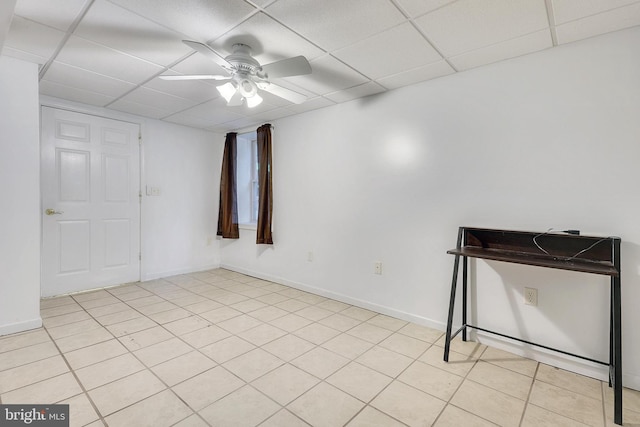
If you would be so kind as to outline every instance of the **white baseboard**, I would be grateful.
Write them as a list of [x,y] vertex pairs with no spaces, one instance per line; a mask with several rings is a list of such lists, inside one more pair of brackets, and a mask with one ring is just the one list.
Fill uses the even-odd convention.
[[178,275],[199,272],[214,269],[220,268],[222,266],[219,264],[210,264],[212,265],[207,265],[195,267],[191,267],[180,269],[163,271],[159,272],[155,272],[143,273],[141,276],[141,282],[152,280]]
[[[478,331],[474,331],[477,337],[477,341],[492,347],[499,349],[543,363],[552,366],[582,375],[603,381],[608,382],[609,374],[609,366],[598,364],[581,359],[515,341]],[[623,372],[622,383],[624,387],[636,390],[640,390],[640,376]]]
[[383,314],[439,330],[445,331],[446,324],[435,320],[409,313],[389,307],[377,304],[324,289],[289,280],[279,277],[248,270],[241,267],[225,264],[223,264],[219,267],[258,278],[312,293],[356,306],[362,308],[368,309]]
[[[473,331],[477,335],[478,341],[489,346],[503,350],[543,363],[603,381],[608,381],[608,367],[525,344],[489,334]],[[446,323],[402,311],[389,307],[377,304],[301,283],[292,281],[279,277],[248,270],[244,268],[226,264],[221,264],[220,268],[226,269],[312,293],[363,308],[442,331],[446,330]],[[636,375],[623,373],[623,386],[636,390],[640,390],[640,376]],[[461,326],[454,325],[454,331]]]
[[29,330],[38,328],[42,326],[42,319],[38,316],[37,318],[15,323],[0,326],[0,336],[12,334],[22,332]]

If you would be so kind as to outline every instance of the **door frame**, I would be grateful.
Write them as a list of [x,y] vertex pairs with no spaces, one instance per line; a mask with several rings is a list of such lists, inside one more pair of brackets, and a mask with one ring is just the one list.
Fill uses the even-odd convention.
[[[43,245],[44,241],[44,228],[42,212],[44,208],[43,199],[43,187],[42,183],[43,171],[42,159],[43,129],[42,112],[43,108],[51,108],[81,114],[92,116],[104,119],[119,121],[137,125],[139,130],[138,141],[138,161],[139,177],[133,177],[132,182],[137,183],[139,195],[139,207],[138,216],[139,228],[138,232],[139,254],[139,264],[137,282],[142,281],[143,273],[143,260],[142,253],[144,252],[143,243],[143,213],[144,205],[143,178],[145,171],[145,167],[143,143],[145,130],[144,122],[140,120],[135,116],[127,114],[96,107],[95,109],[90,106],[78,105],[72,102],[49,97],[45,96],[41,96],[39,107],[39,153],[40,157],[39,166],[40,200],[40,295],[42,296],[43,271],[44,255]],[[94,289],[79,291],[70,294],[88,292]]]

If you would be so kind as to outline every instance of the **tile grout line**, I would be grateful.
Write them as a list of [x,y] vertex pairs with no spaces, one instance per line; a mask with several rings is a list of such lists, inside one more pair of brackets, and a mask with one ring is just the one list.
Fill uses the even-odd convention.
[[[605,385],[603,380],[600,385],[601,385],[600,389],[601,393],[602,404],[603,422],[603,426],[606,427],[607,423],[606,399],[606,398]],[[607,383],[606,387],[608,387]]]
[[[453,406],[468,413],[471,413],[466,410],[455,405],[451,402],[453,398],[457,393],[467,379],[468,376],[473,369],[478,363],[484,353],[488,347],[486,346],[482,351],[477,357],[473,363],[470,369],[466,372],[464,376],[462,376],[462,380],[453,392],[449,398],[446,402],[445,405],[436,418],[433,424],[435,424],[440,418],[446,409],[449,405]],[[477,414],[471,414],[477,417],[489,421],[482,417]],[[478,342],[475,343],[482,345]],[[466,355],[469,357],[470,355]]]
[[539,361],[538,363],[537,361],[536,365],[529,390],[526,397],[524,409],[522,414],[518,425],[522,426],[523,423],[525,418],[525,415],[529,406],[530,402],[529,402],[533,389],[535,385],[536,378],[540,365]]
[[[47,328],[43,326],[44,330],[49,336],[68,368],[70,373],[72,374],[76,382],[82,390],[82,394],[87,398],[96,414],[98,415],[98,419],[103,422],[104,425],[108,425],[105,421],[101,413],[98,409],[95,403],[89,394],[88,391],[78,377],[75,371],[71,366],[68,361],[65,355],[58,346],[57,342],[51,336]],[[71,418],[71,407],[69,407],[69,418]],[[75,395],[74,397],[79,395]]]
[[[407,386],[442,401],[443,400],[426,392],[422,390],[416,388],[411,385],[399,380],[399,377],[416,362],[420,360],[418,359],[423,356],[428,350],[435,346],[437,347],[435,343],[439,339],[440,339],[442,335],[439,337],[417,356],[418,357],[412,358],[414,360],[410,363],[403,369],[394,377],[390,377],[389,375],[384,374],[380,372],[382,374],[387,376],[387,377],[391,378],[391,382],[384,387],[370,399],[366,402],[364,402],[365,404],[362,408],[347,421],[346,425],[358,416],[365,408],[370,407],[374,409],[379,411],[389,417],[405,425],[405,423],[399,420],[392,415],[378,409],[371,405],[371,403],[390,386],[394,381],[398,381]],[[445,405],[442,410],[440,414],[435,418],[433,425],[435,423],[448,404],[449,403],[445,403]],[[374,348],[387,339],[385,338],[373,346],[372,348]],[[367,368],[372,369],[365,365],[363,365],[355,359],[351,360]],[[397,331],[393,331],[393,333],[398,333],[403,334],[398,331],[403,328],[402,327]],[[354,396],[349,393],[346,393],[359,400],[361,400]],[[364,354],[372,349],[367,349],[363,354]],[[404,355],[400,353],[396,353],[408,357],[412,357]],[[373,369],[374,371],[379,372],[379,371]],[[385,348],[384,346],[380,348]],[[435,367],[433,368],[440,369]],[[330,383],[326,383],[330,385]],[[412,338],[414,337],[409,337]],[[413,338],[416,339],[418,338]],[[394,350],[389,350],[392,351]],[[358,356],[359,357],[362,355]]]

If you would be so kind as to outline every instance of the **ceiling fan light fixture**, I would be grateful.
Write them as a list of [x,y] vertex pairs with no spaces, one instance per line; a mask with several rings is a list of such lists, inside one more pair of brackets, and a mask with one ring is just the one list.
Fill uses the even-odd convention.
[[249,108],[253,108],[259,105],[264,100],[261,96],[256,93],[253,97],[246,98],[247,106]]
[[217,89],[223,98],[228,102],[229,102],[235,93],[236,91],[236,87],[230,82],[228,82],[223,85],[217,86]]
[[257,86],[255,82],[249,78],[246,77],[239,80],[238,84],[241,95],[247,99],[257,95],[257,90],[258,90]]

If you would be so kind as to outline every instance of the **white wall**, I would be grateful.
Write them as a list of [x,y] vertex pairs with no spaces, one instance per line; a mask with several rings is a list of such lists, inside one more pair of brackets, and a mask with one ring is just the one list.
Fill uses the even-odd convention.
[[40,260],[39,141],[38,65],[0,55],[0,153],[0,201],[2,207],[0,213],[0,335],[16,332],[41,326],[42,322],[39,314],[40,278],[39,272]]
[[[222,135],[206,131],[54,98],[42,96],[41,104],[141,124],[143,144],[142,153],[142,185],[143,195],[141,219],[142,280],[146,280],[218,267],[220,262],[219,243],[216,238],[220,168],[224,139]],[[156,196],[147,195],[146,186],[159,188],[160,194]]]
[[143,244],[143,279],[148,279],[218,267],[220,263],[219,243],[216,237],[218,211],[220,171],[224,139],[222,135],[158,121],[148,121],[144,140],[145,178],[147,185],[161,189],[160,196],[144,197],[142,226]]
[[[640,389],[640,337],[633,329],[640,321],[640,312],[634,308],[640,298],[640,199],[638,195],[640,146],[640,84],[639,28],[634,28],[397,90],[281,120],[274,124],[274,247],[255,246],[253,230],[242,230],[240,241],[222,241],[222,264],[226,267],[303,288],[434,327],[444,329],[453,258],[444,252],[455,246],[458,225],[530,230],[578,228],[585,234],[619,235],[623,240],[622,252],[624,382],[628,386]],[[608,359],[608,280],[604,277],[496,263],[476,262],[479,324],[601,360]],[[606,369],[537,352],[528,354],[554,364],[604,378]],[[522,305],[523,286],[538,287],[540,304],[537,308]],[[383,276],[373,275],[373,262],[383,261]],[[314,261],[306,261],[309,250],[314,252]],[[527,352],[517,345],[513,351]]]

